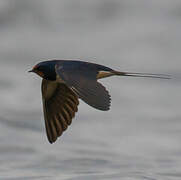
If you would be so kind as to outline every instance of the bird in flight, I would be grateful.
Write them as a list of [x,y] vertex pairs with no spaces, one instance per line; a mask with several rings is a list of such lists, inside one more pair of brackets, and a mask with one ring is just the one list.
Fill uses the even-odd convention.
[[96,80],[107,77],[114,76],[122,76],[143,77],[154,78],[169,79],[168,75],[159,74],[139,73],[124,72],[116,71],[108,67],[101,65],[93,63],[81,61],[69,60],[51,60],[47,61],[41,62],[34,66],[30,72],[34,72],[43,78],[41,90],[42,90],[42,95],[43,107],[45,123],[46,132],[49,143],[54,143],[57,139],[68,127],[71,124],[77,110],[78,112],[79,98],[89,105],[99,110],[106,111],[110,109],[110,103],[111,101],[109,93],[103,85]]

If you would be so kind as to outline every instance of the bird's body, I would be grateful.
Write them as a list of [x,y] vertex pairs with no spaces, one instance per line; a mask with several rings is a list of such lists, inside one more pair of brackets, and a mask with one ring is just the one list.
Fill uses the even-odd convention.
[[36,65],[30,72],[34,72],[43,78],[42,83],[42,96],[44,115],[46,130],[48,139],[50,143],[55,142],[58,137],[66,130],[71,123],[73,118],[78,110],[79,98],[89,105],[95,108],[100,110],[105,111],[109,110],[111,101],[110,96],[108,92],[104,86],[97,81],[99,79],[115,75],[122,76],[148,77],[157,78],[162,78],[167,79],[170,77],[159,74],[132,73],[116,71],[108,67],[101,65],[82,61],[62,60],[51,60],[42,62]]

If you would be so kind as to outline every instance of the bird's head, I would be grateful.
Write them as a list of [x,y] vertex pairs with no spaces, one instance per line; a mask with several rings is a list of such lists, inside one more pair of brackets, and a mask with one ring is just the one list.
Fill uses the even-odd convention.
[[47,80],[51,80],[52,81],[56,80],[55,64],[55,62],[53,61],[43,61],[45,62],[41,62],[34,66],[32,70],[28,71],[29,72],[33,72],[37,74],[41,77]]

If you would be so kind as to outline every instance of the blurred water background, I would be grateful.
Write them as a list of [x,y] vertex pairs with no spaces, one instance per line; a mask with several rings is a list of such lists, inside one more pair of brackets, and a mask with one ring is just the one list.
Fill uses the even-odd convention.
[[[181,90],[181,0],[154,0],[150,1],[140,0],[68,0],[37,0],[0,0],[0,113],[0,180],[51,180],[104,180],[108,179],[115,180],[181,180],[181,98],[180,94]],[[173,80],[167,80],[121,77],[112,77],[101,81],[107,88],[112,96],[112,103],[111,110],[107,112],[98,111],[81,102],[78,112],[71,126],[55,144],[51,145],[47,142],[44,126],[40,89],[41,79],[37,76],[27,73],[36,63],[48,59],[80,59],[105,65],[118,70],[139,72],[163,73],[172,75]]]

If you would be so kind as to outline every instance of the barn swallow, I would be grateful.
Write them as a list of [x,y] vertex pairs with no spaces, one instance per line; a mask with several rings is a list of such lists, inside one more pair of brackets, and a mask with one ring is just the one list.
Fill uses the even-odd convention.
[[109,93],[103,85],[96,80],[112,76],[122,76],[143,77],[156,78],[169,79],[169,76],[161,74],[136,73],[116,71],[108,67],[101,65],[82,61],[66,60],[51,60],[42,62],[41,62],[34,66],[30,72],[34,72],[43,78],[42,83],[42,96],[45,125],[47,137],[50,143],[54,143],[57,139],[68,127],[71,123],[78,109],[79,102],[79,98],[89,105],[99,110],[106,111],[110,109],[110,105],[111,99]]

